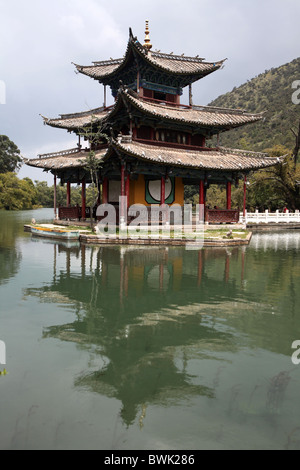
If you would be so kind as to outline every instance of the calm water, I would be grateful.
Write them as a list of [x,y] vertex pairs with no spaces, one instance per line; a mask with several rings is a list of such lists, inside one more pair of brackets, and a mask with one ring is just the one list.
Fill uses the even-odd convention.
[[300,232],[254,236],[249,248],[209,249],[198,252],[177,248],[157,248],[81,247],[76,244],[61,244],[31,237],[22,227],[34,217],[40,222],[52,219],[52,209],[32,212],[1,213],[0,244],[0,338],[6,345],[6,376],[0,376],[0,449],[61,449],[150,450],[245,449],[300,449],[300,367],[292,363],[292,342],[300,338]]

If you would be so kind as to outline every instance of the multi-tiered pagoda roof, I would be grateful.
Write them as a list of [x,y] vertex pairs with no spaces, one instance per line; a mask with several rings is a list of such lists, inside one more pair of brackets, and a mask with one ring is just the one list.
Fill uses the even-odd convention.
[[[115,99],[114,105],[106,107],[106,90],[104,106],[90,110],[71,114],[63,114],[56,118],[43,117],[44,125],[64,129],[79,136],[78,148],[41,156],[36,159],[26,161],[28,165],[44,169],[61,178],[62,182],[77,183],[83,180],[89,183],[89,173],[85,170],[83,161],[90,149],[94,151],[96,157],[101,163],[101,179],[120,180],[124,175],[123,169],[129,181],[135,181],[140,175],[144,175],[145,180],[166,177],[181,178],[184,184],[195,184],[195,180],[205,181],[206,188],[215,183],[230,184],[244,178],[250,172],[278,164],[281,159],[271,158],[265,154],[222,148],[219,143],[220,133],[263,120],[264,114],[249,113],[243,110],[193,105],[191,84],[224,67],[224,61],[206,62],[203,58],[163,53],[152,50],[147,25],[145,43],[141,44],[130,30],[128,45],[124,57],[120,59],[96,62],[89,66],[75,65],[77,72],[91,77],[110,89]],[[83,149],[79,137],[88,132],[107,137],[91,143],[91,148]],[[180,98],[186,85],[190,88],[190,99],[188,105],[180,104]],[[213,136],[217,136],[217,145],[213,148],[206,144]]]

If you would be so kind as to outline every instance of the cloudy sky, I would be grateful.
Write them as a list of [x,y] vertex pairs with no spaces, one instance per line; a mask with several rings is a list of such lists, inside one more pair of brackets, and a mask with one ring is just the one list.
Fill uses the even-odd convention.
[[[300,0],[94,0],[0,0],[0,134],[6,135],[17,144],[25,158],[33,158],[38,154],[72,148],[76,142],[73,135],[65,131],[44,126],[40,114],[53,118],[63,114],[88,110],[103,105],[103,86],[91,79],[74,73],[72,62],[87,66],[93,61],[122,57],[126,50],[130,28],[142,43],[144,39],[145,20],[149,20],[153,48],[168,53],[198,55],[212,61],[228,58],[223,69],[193,85],[194,103],[203,105],[270,68],[279,66],[299,57],[300,31]],[[18,176],[23,177],[28,176],[33,179],[52,181],[44,172],[24,166]]]

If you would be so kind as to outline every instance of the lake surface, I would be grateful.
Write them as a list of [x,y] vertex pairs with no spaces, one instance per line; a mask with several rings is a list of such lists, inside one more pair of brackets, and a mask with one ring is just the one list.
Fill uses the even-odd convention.
[[33,217],[39,222],[52,220],[52,210],[13,213],[1,212],[0,241],[0,340],[6,344],[6,351],[6,376],[0,376],[0,449],[196,450],[212,449],[300,449],[300,366],[292,362],[292,343],[300,338],[300,231],[254,236],[249,247],[221,249],[208,248],[197,252],[179,248],[89,247],[34,238],[22,229]]

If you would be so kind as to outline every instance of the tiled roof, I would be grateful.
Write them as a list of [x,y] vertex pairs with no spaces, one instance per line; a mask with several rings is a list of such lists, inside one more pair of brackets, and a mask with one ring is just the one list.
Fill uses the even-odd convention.
[[194,57],[186,57],[177,55],[152,52],[152,51],[147,55],[147,59],[154,65],[173,73],[180,74],[202,74],[206,75],[206,74],[218,69],[222,66],[225,60],[223,60],[216,62],[206,62],[202,59]]
[[229,129],[256,122],[263,118],[263,114],[253,114],[247,113],[241,110],[236,110],[208,107],[204,106],[182,107],[150,102],[140,99],[135,93],[130,90],[125,91],[121,91],[125,99],[127,100],[137,108],[144,112],[152,115],[158,118],[162,118],[171,121],[180,121],[186,123],[193,124],[198,126],[211,127],[223,129]]
[[100,79],[114,73],[119,67],[123,63],[124,59],[119,59],[115,60],[99,62],[95,62],[94,65],[88,66],[83,66],[76,64],[74,64],[78,72],[96,79]]
[[195,76],[199,79],[220,68],[226,59],[215,62],[205,62],[203,58],[195,57],[186,57],[182,55],[167,54],[158,52],[149,51],[138,42],[136,38],[130,37],[125,55],[120,59],[114,59],[103,61],[93,62],[92,66],[85,66],[74,64],[78,72],[91,77],[100,81],[109,78],[111,78],[124,68],[132,55],[132,51],[137,54],[150,66],[169,74],[174,74],[178,76]]
[[[226,171],[248,171],[261,169],[276,165],[282,161],[282,158],[274,158],[270,157],[266,154],[233,149],[222,148],[214,149],[199,149],[174,148],[167,146],[161,146],[146,144],[140,142],[127,140],[113,141],[107,148],[97,151],[95,155],[99,161],[108,159],[117,152],[118,154],[123,153],[129,156],[155,164],[179,167],[185,168]],[[87,156],[89,152],[76,149],[72,149],[52,154],[40,155],[38,159],[24,160],[27,165],[48,170],[60,170],[70,168],[79,168],[83,166],[83,162]]]
[[146,161],[160,164],[173,166],[212,170],[243,171],[256,170],[269,167],[277,164],[282,160],[279,158],[273,158],[269,157],[265,154],[222,148],[216,149],[190,150],[150,145],[133,141],[130,143],[120,143],[114,144],[118,150],[132,156]]
[[108,108],[97,108],[90,111],[78,113],[61,115],[60,118],[51,119],[43,117],[44,123],[50,126],[70,130],[77,130],[92,123],[99,123],[108,120],[111,114],[113,115],[118,111],[122,98],[144,113],[152,116],[157,119],[163,119],[169,121],[180,122],[192,125],[218,129],[220,130],[229,129],[256,122],[263,118],[263,114],[253,114],[247,113],[241,110],[236,110],[199,106],[188,107],[169,105],[150,102],[139,98],[137,94],[130,90],[120,90],[118,100],[116,104]]
[[89,111],[71,114],[60,115],[60,118],[51,119],[43,116],[44,122],[46,124],[53,127],[61,128],[70,130],[71,129],[78,129],[83,127],[94,122],[99,122],[106,118],[110,111],[108,108],[97,108]]
[[[71,149],[69,150],[63,151],[51,154],[41,155],[36,159],[30,159],[24,160],[26,165],[38,168],[49,170],[59,170],[69,168],[79,168],[83,166],[83,162],[86,158],[88,156],[88,152],[84,151],[80,151],[77,149]],[[102,149],[104,150],[97,151],[95,155],[96,159],[101,160],[103,159],[107,152],[107,149]]]

